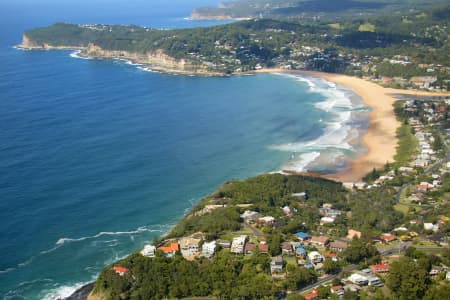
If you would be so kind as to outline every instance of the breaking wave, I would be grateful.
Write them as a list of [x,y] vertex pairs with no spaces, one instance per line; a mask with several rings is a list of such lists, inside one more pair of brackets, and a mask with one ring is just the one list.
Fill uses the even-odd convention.
[[309,88],[309,93],[317,93],[323,95],[325,100],[314,104],[316,108],[326,112],[329,116],[328,120],[318,120],[325,126],[323,129],[323,134],[313,140],[296,142],[271,146],[272,149],[292,153],[291,160],[282,168],[285,170],[302,172],[307,171],[311,164],[323,156],[327,156],[327,160],[331,162],[339,156],[343,156],[356,150],[350,143],[350,139],[354,138],[354,127],[352,126],[353,112],[368,112],[369,108],[359,103],[353,103],[351,96],[355,95],[350,91],[324,79],[308,77],[298,75],[275,73],[278,75],[291,78],[299,82],[306,83]]

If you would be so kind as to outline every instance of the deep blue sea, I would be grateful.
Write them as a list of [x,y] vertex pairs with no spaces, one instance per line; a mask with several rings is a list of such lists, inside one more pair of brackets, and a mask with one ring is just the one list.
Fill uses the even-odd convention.
[[94,279],[104,266],[141,248],[146,243],[168,231],[190,207],[225,181],[283,169],[332,171],[344,167],[346,159],[360,155],[364,149],[357,138],[367,126],[367,109],[351,91],[317,79],[275,74],[221,78],[209,78],[171,75],[148,72],[122,61],[102,60],[87,60],[73,57],[71,51],[23,51],[12,48],[20,42],[23,30],[60,21],[83,23],[132,24],[166,28],[215,25],[220,22],[190,21],[185,19],[194,7],[217,3],[212,0],[170,0],[158,2],[149,0],[103,1],[0,0],[0,296],[4,299],[53,299],[68,295],[77,287]]

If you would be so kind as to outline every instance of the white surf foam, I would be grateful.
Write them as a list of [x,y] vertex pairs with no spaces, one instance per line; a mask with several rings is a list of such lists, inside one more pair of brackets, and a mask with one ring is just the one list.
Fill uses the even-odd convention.
[[[83,283],[78,283],[71,285],[65,285],[43,291],[44,295],[42,298],[44,300],[61,300],[65,299],[70,296],[77,290],[83,286],[89,283],[90,282],[81,282]],[[91,281],[95,280],[94,276]]]
[[77,242],[91,239],[95,239],[104,236],[126,235],[130,235],[137,234],[144,232],[163,232],[163,230],[161,229],[153,229],[146,227],[142,226],[144,227],[139,227],[138,229],[130,231],[105,232],[100,232],[92,236],[89,236],[77,238],[66,238],[66,237],[58,239],[57,243],[55,244],[60,245],[71,242]]
[[309,152],[300,155],[293,161],[289,163],[286,167],[282,168],[285,170],[301,172],[307,171],[307,166],[311,163],[315,161],[320,155],[320,152]]
[[155,73],[159,73],[161,72],[152,69],[148,67],[138,66],[137,68],[142,71],[147,72]]
[[342,156],[345,151],[354,151],[353,147],[347,141],[353,136],[351,123],[352,119],[352,111],[356,110],[360,111],[366,108],[365,106],[352,103],[351,95],[346,89],[339,87],[335,84],[319,78],[313,78],[291,74],[275,73],[282,76],[291,78],[297,81],[307,84],[311,93],[318,93],[324,96],[325,100],[315,104],[315,108],[325,111],[331,118],[325,122],[322,119],[318,121],[325,124],[324,133],[316,139],[308,141],[270,146],[271,148],[281,151],[301,154],[297,155],[283,168],[294,171],[306,171],[308,166],[322,155],[329,154],[330,160],[334,160],[339,155],[335,153],[340,151]]
[[74,58],[87,60],[91,60],[92,58],[82,56],[78,55],[81,53],[81,50],[77,50],[73,51],[71,54],[70,52],[70,57]]

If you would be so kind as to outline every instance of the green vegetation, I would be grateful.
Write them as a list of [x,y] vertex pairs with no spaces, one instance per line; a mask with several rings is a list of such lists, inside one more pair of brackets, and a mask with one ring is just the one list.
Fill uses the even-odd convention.
[[[450,65],[450,43],[448,39],[450,24],[447,14],[450,6],[422,11],[413,10],[400,16],[395,15],[363,17],[359,19],[348,18],[336,21],[323,19],[314,22],[289,18],[280,20],[258,19],[205,28],[162,30],[132,26],[76,25],[58,23],[49,27],[30,30],[24,33],[36,45],[85,47],[89,44],[94,44],[105,50],[122,51],[140,55],[160,51],[178,60],[184,59],[192,65],[223,73],[237,73],[253,70],[258,67],[284,67],[294,69],[306,69],[355,75],[399,77],[405,80],[394,84],[407,87],[411,85],[407,82],[411,77],[421,75],[434,76],[438,79],[433,85],[446,88],[449,83],[449,75],[445,67]],[[95,56],[95,51],[84,54]],[[118,57],[127,55],[121,52]]]
[[363,23],[365,24],[361,24],[358,28],[358,31],[365,32],[375,32],[375,28],[376,28],[374,24],[368,23]]
[[255,257],[244,262],[242,257],[231,254],[227,251],[221,251],[211,260],[205,259],[194,261],[187,261],[179,254],[172,258],[167,258],[159,252],[155,258],[150,259],[137,254],[132,255],[125,259],[118,262],[121,266],[127,267],[130,271],[124,276],[118,276],[110,267],[103,270],[96,283],[95,291],[100,292],[108,299],[162,299],[167,298],[198,297],[211,295],[225,299],[241,298],[246,299],[259,299],[272,296],[281,288],[273,284],[270,276],[265,272],[260,272],[261,268],[267,268],[269,258],[265,255],[261,257]]
[[419,145],[416,137],[414,136],[412,127],[408,123],[409,115],[405,115],[403,109],[404,101],[398,101],[394,103],[394,110],[396,114],[398,120],[402,122],[401,126],[397,129],[397,133],[398,143],[396,154],[394,158],[396,167],[406,166],[410,164],[414,157],[418,152],[418,147]]

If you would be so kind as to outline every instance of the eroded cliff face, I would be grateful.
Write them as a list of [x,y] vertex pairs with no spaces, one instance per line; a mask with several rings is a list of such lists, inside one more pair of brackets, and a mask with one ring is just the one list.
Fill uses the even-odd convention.
[[231,16],[224,13],[220,14],[211,15],[207,14],[203,14],[202,12],[195,10],[193,10],[191,14],[190,19],[195,20],[229,20],[233,18]]
[[64,45],[62,45],[54,46],[47,43],[39,43],[31,39],[25,34],[23,34],[22,39],[22,43],[18,46],[19,48],[28,49],[44,49],[42,50],[58,49],[62,50],[69,49],[83,49],[83,47]]
[[43,46],[41,45],[39,45],[35,42],[31,40],[24,34],[23,34],[22,38],[22,42],[19,46],[19,47],[26,48],[31,48],[29,49],[36,48],[43,48]]
[[164,53],[161,49],[154,51],[148,51],[145,53],[140,53],[118,50],[107,50],[103,49],[97,45],[91,43],[83,52],[82,54],[89,57],[121,59],[125,59],[137,63],[148,65],[151,69],[166,72],[198,74],[214,74],[209,71],[206,66],[195,64],[184,59],[176,59]]

